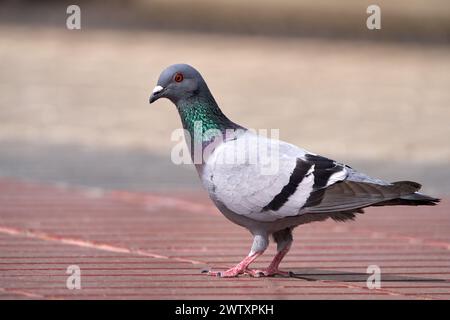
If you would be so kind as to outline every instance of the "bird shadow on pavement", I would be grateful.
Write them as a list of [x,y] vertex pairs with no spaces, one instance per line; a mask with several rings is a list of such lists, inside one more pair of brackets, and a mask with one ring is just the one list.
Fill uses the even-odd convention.
[[[345,272],[341,271],[317,269],[308,269],[304,268],[302,269],[297,269],[291,270],[291,278],[302,280],[311,281],[328,281],[351,282],[361,282],[366,283],[368,279],[372,274],[370,273]],[[399,274],[385,274],[381,273],[381,282],[403,282],[412,283],[416,282],[427,283],[429,282],[450,283],[450,281],[445,279],[428,278],[420,277],[416,277],[406,276]]]

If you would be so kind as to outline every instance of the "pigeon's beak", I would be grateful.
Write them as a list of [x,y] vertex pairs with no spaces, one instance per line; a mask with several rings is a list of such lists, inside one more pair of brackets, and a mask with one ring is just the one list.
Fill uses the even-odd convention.
[[157,100],[161,97],[164,90],[163,86],[157,85],[154,89],[149,99],[149,102],[150,104]]

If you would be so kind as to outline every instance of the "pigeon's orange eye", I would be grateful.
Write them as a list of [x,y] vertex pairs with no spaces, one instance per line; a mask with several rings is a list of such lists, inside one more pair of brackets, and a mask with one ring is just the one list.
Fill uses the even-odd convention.
[[183,81],[184,78],[182,74],[180,73],[176,73],[174,77],[174,81],[179,82]]

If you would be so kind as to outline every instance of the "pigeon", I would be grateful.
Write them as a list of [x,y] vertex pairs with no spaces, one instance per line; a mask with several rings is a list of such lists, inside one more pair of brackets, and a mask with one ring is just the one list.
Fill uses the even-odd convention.
[[[421,187],[419,183],[409,181],[387,182],[380,179],[373,178],[346,165],[333,160],[313,153],[286,142],[264,136],[231,121],[220,109],[201,74],[192,66],[185,64],[174,64],[163,70],[148,101],[152,103],[161,98],[167,98],[176,106],[185,132],[185,138],[193,161],[203,186],[218,209],[230,221],[247,229],[253,235],[253,242],[249,254],[235,266],[225,271],[206,271],[209,275],[223,277],[235,277],[243,274],[256,277],[267,276],[292,276],[292,273],[280,270],[278,266],[289,250],[293,241],[293,229],[300,225],[330,218],[336,221],[351,221],[367,207],[372,206],[401,205],[435,205],[441,200],[418,192]],[[277,253],[267,268],[261,269],[250,269],[250,264],[263,254],[269,243],[269,238],[273,239],[277,246]],[[199,154],[195,147],[200,150],[201,158],[195,157]]]

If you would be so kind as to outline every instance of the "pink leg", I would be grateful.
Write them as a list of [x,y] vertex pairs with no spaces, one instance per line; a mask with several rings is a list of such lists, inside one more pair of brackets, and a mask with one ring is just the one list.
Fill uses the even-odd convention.
[[261,270],[248,270],[248,272],[247,273],[255,277],[266,276],[282,275],[283,276],[291,276],[291,272],[282,271],[278,269],[280,263],[290,249],[290,245],[287,245],[287,246],[277,253],[274,258],[270,264],[268,268]]
[[264,253],[263,252],[262,250],[261,252],[257,252],[250,255],[245,258],[239,263],[235,266],[225,271],[219,272],[208,271],[208,275],[216,276],[221,277],[235,277],[241,274],[247,273],[248,269],[248,266],[257,258]]

